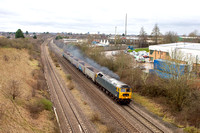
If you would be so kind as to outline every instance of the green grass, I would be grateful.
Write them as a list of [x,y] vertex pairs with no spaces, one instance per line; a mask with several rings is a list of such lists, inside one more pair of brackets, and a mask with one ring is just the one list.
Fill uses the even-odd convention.
[[136,93],[133,93],[132,97],[134,101],[140,104],[145,107],[153,113],[159,116],[164,116],[163,112],[162,112],[160,107],[147,98]]
[[186,127],[184,130],[184,132],[189,133],[200,133],[200,130],[194,127]]
[[144,51],[149,52],[149,48],[140,48],[133,50],[136,52],[140,51]]

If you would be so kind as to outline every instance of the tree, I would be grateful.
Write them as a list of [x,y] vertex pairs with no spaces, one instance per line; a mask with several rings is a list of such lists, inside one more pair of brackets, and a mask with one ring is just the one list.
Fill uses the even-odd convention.
[[188,35],[190,37],[197,37],[198,36],[198,32],[199,31],[195,30]]
[[191,36],[190,41],[198,43],[199,41],[198,36],[198,32],[199,31],[195,30],[188,35],[190,38]]
[[147,33],[145,32],[143,27],[141,27],[139,38],[139,43],[140,47],[146,47],[147,45]]
[[12,98],[14,100],[22,94],[20,88],[20,82],[16,80],[11,80],[11,81],[7,89],[8,91],[8,93]]
[[170,31],[168,32],[166,32],[164,38],[164,42],[167,43],[174,43],[178,41],[178,36],[176,32]]
[[22,29],[18,29],[16,33],[15,34],[15,38],[24,38],[24,35],[22,31],[20,30]]
[[57,36],[56,36],[55,40],[56,38],[56,40],[63,39],[63,37],[59,35]]
[[28,35],[29,34],[27,30],[25,34]]
[[34,34],[33,39],[37,39],[37,36],[35,35]]
[[158,45],[158,40],[160,36],[161,38],[162,33],[161,35],[160,30],[157,24],[156,23],[153,29],[151,34],[152,36],[152,38],[156,45],[157,43]]

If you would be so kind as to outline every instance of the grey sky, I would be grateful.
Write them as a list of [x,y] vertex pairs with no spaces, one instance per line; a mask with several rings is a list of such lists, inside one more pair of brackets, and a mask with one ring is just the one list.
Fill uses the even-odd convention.
[[128,34],[139,34],[140,28],[143,26],[146,32],[150,34],[156,22],[160,28],[160,30],[163,34],[168,31],[174,31],[180,34],[187,34],[195,30],[200,30],[200,11],[199,4],[198,0],[129,0],[122,0],[124,1],[115,0],[55,0],[0,0],[0,31],[15,31],[20,27],[23,31],[36,32],[69,32],[88,33],[86,32],[95,33],[99,32],[109,34],[115,32],[115,26],[117,26],[117,33],[120,34],[124,33],[125,15],[127,12],[128,16]]

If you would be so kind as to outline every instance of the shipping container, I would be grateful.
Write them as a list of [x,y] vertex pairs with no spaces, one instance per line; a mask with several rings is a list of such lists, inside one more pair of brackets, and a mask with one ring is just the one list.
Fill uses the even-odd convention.
[[160,77],[161,78],[166,79],[174,78],[178,77],[169,73],[164,72],[159,70],[150,69],[149,72],[150,74],[154,74]]
[[154,69],[157,70],[161,71],[175,75],[179,76],[183,75],[188,72],[188,65],[184,64],[181,64],[173,62],[167,60],[157,59],[158,60],[154,60]]

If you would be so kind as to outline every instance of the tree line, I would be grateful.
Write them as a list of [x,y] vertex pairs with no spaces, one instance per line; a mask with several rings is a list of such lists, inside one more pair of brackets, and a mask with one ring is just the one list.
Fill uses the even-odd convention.
[[[142,47],[147,47],[149,44],[147,40],[148,40],[148,37],[150,37],[152,42],[150,43],[156,45],[162,43],[173,43],[178,42],[179,38],[178,34],[177,33],[173,31],[169,31],[167,32],[163,35],[160,31],[159,26],[158,28],[158,24],[155,24],[155,25],[150,35],[147,35],[147,34],[144,29],[144,27],[141,27],[141,29],[139,35],[139,46]],[[198,38],[197,38],[198,36],[198,32],[199,31],[195,30],[189,34],[188,37],[193,37],[197,39],[192,39],[194,40],[192,41],[199,42]],[[186,41],[188,40],[184,40],[182,41]],[[184,36],[186,36],[185,34]]]

